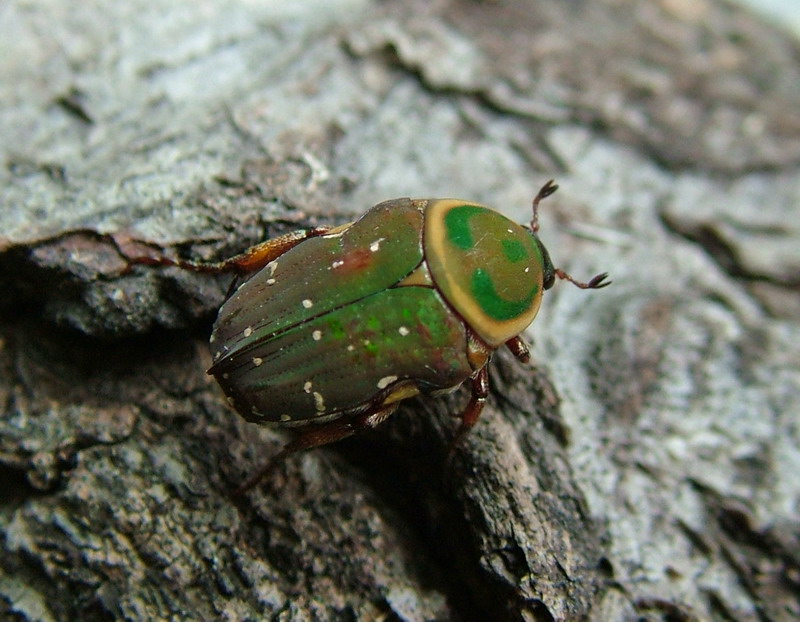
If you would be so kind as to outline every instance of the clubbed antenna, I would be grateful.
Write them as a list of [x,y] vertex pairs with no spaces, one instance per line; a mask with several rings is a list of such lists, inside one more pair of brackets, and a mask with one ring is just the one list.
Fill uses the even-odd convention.
[[533,200],[532,208],[533,212],[533,215],[531,223],[531,230],[535,233],[539,231],[538,214],[538,207],[540,202],[554,193],[559,187],[552,179],[543,185]]
[[611,281],[607,281],[608,273],[602,273],[595,276],[588,282],[579,281],[561,269],[555,269],[554,272],[559,279],[566,280],[572,283],[577,287],[583,289],[598,289],[603,288],[611,284]]
[[[612,284],[607,280],[608,273],[598,274],[587,282],[583,282],[576,279],[564,271],[558,268],[553,268],[551,263],[549,277],[545,279],[545,289],[549,289],[552,285],[556,277],[563,280],[569,281],[577,287],[583,289],[600,289]],[[538,207],[540,202],[551,195],[560,187],[552,179],[543,185],[533,200],[532,208],[533,212],[531,224],[531,231],[536,234],[539,230],[538,213]],[[549,265],[550,260],[548,256],[547,261]]]

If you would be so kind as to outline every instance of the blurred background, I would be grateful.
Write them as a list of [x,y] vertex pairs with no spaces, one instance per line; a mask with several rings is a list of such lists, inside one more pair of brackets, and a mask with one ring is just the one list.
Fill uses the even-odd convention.
[[[800,51],[796,2],[475,0],[144,1],[9,0],[0,4],[0,442],[0,618],[29,620],[204,619],[347,620],[789,620],[800,618],[800,156]],[[348,222],[378,202],[395,197],[459,197],[491,205],[518,222],[528,222],[533,194],[551,177],[561,189],[542,205],[540,234],[556,265],[583,279],[608,270],[614,285],[589,293],[562,283],[547,292],[539,315],[524,336],[532,345],[533,363],[525,367],[501,350],[491,365],[492,396],[480,422],[448,460],[448,448],[468,393],[411,400],[375,432],[292,458],[244,498],[229,494],[287,440],[286,431],[248,424],[228,408],[208,369],[208,334],[231,278],[126,263],[122,246],[197,260],[222,259],[277,234],[308,226]]]

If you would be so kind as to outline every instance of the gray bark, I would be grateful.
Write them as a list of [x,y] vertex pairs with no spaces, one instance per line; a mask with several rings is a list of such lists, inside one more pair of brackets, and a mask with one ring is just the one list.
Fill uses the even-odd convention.
[[[198,2],[73,3],[42,0],[0,6],[1,225],[0,424],[0,618],[29,620],[180,619],[369,620],[788,620],[800,617],[800,430],[797,402],[800,384],[800,51],[795,40],[722,2],[381,2],[364,0],[276,3]],[[477,427],[447,460],[454,419],[468,395],[412,400],[375,432],[289,459],[253,492],[233,500],[229,493],[287,439],[281,430],[250,425],[230,411],[210,377],[205,339],[230,279],[142,265],[130,272],[109,236],[146,241],[172,254],[198,259],[224,258],[272,235],[311,224],[339,224],[387,198],[459,196],[495,206],[520,222],[528,221],[531,195],[551,176],[563,189],[543,205],[541,236],[557,265],[583,279],[608,270],[615,284],[595,293],[556,284],[530,330],[534,363],[526,368],[502,352],[492,364],[493,396]]]

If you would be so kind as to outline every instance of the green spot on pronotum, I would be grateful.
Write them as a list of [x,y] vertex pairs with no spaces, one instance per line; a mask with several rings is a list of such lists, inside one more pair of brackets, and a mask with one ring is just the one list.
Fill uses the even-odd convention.
[[499,294],[490,275],[486,270],[480,268],[473,271],[471,282],[471,289],[477,303],[488,316],[499,321],[514,319],[529,309],[539,288],[538,284],[534,284],[528,296],[520,300],[504,300]]
[[502,242],[502,247],[504,255],[512,264],[525,259],[528,257],[528,251],[520,240],[514,239],[504,239]]
[[485,209],[475,206],[469,205],[463,205],[450,209],[444,217],[448,240],[457,247],[464,250],[470,250],[474,245],[474,240],[469,224],[470,219],[475,215],[479,213],[485,212]]

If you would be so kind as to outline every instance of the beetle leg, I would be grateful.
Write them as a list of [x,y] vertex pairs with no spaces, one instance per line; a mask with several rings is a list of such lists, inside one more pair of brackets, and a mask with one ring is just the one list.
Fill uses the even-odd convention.
[[473,330],[467,327],[467,358],[472,369],[477,371],[484,368],[488,362],[493,351]]
[[518,336],[505,342],[505,344],[515,357],[524,364],[530,361],[530,353],[527,344]]
[[131,239],[120,234],[110,236],[118,251],[128,263],[128,270],[137,264],[157,266],[175,266],[196,272],[215,273],[233,272],[240,274],[247,274],[258,270],[300,243],[310,238],[320,236],[330,232],[331,227],[316,227],[316,228],[293,231],[258,244],[231,258],[217,262],[198,262],[167,257],[151,244]]
[[291,454],[336,442],[364,431],[375,427],[387,419],[399,407],[398,402],[387,405],[381,405],[358,415],[339,419],[304,430],[288,443],[271,459],[260,469],[234,492],[234,497],[241,495],[255,486],[264,478],[271,473],[280,462]]
[[253,246],[242,253],[224,261],[210,264],[199,264],[203,266],[211,266],[210,270],[206,269],[201,271],[221,272],[234,271],[241,274],[249,273],[260,269],[298,244],[310,238],[326,234],[330,231],[330,227],[317,227],[312,229],[307,229],[291,232]]
[[472,393],[471,398],[465,409],[458,415],[461,420],[461,425],[452,442],[450,448],[451,456],[455,448],[477,422],[485,405],[486,399],[489,393],[489,378],[488,367],[484,366],[474,374],[471,381]]

